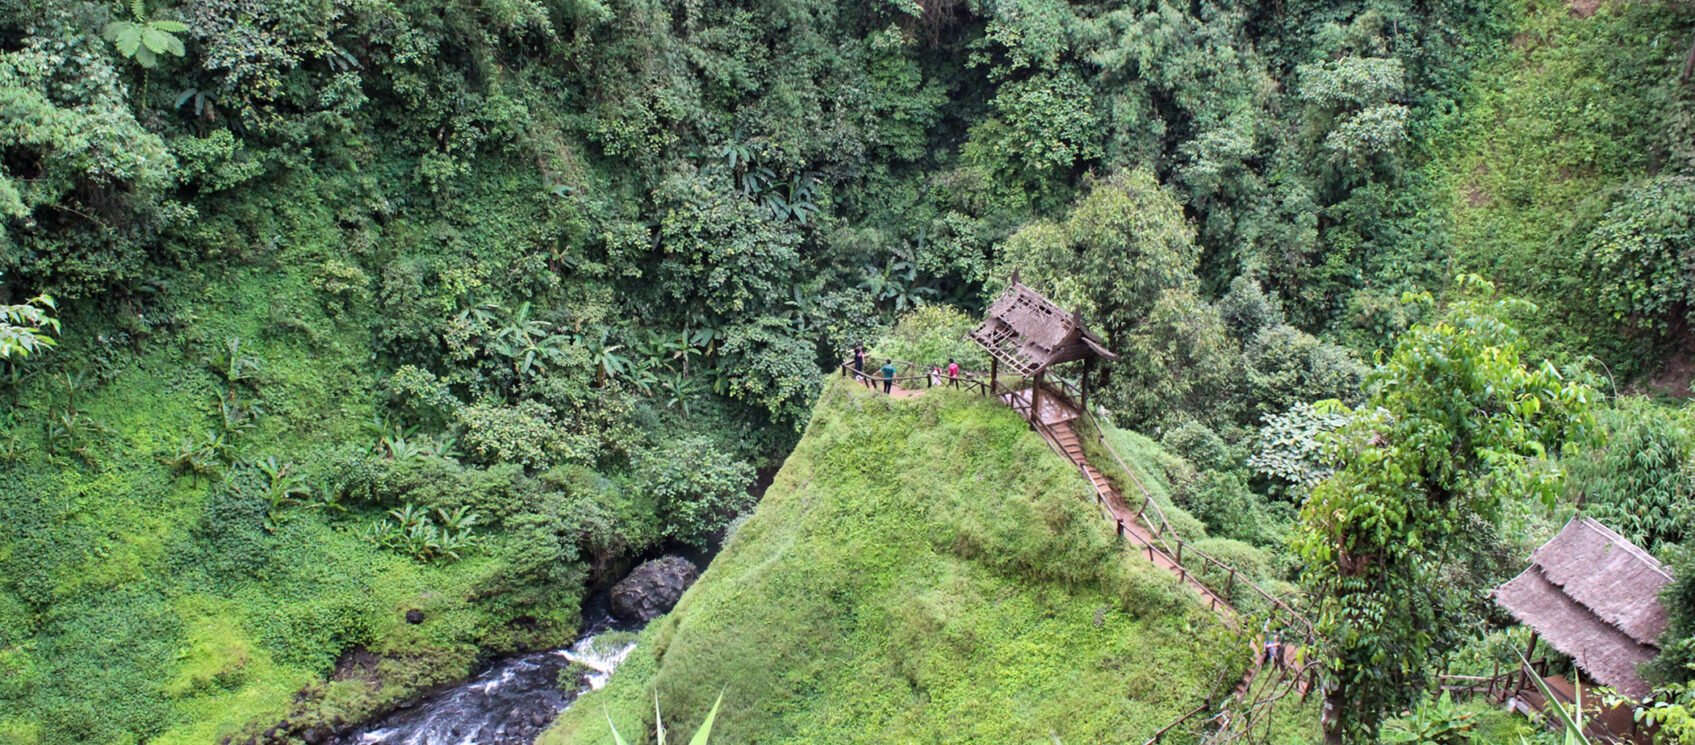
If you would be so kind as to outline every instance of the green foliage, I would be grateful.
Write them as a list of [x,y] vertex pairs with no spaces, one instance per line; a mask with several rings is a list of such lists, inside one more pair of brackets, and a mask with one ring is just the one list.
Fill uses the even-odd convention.
[[989,365],[982,347],[966,337],[980,321],[960,310],[948,305],[926,305],[904,313],[889,334],[876,342],[868,352],[877,359],[889,358],[945,368],[950,359],[958,363],[963,371],[986,371]]
[[[1437,287],[1452,258],[1545,301],[1530,338],[1570,356],[1596,351],[1625,378],[1654,361],[1642,338],[1674,341],[1680,316],[1664,316],[1668,334],[1612,318],[1593,257],[1677,250],[1679,182],[1693,158],[1688,92],[1676,83],[1692,17],[1675,2],[1608,4],[1592,19],[1575,19],[1563,3],[1081,3],[1062,0],[843,4],[464,0],[357,3],[198,2],[151,8],[68,0],[0,0],[0,298],[57,297],[63,329],[10,319],[4,326],[51,331],[56,353],[5,363],[0,422],[0,630],[23,616],[28,641],[1,640],[0,713],[0,739],[173,745],[253,738],[371,712],[462,674],[476,657],[556,642],[570,631],[585,578],[718,511],[667,518],[631,462],[704,434],[724,452],[702,462],[776,464],[809,419],[822,368],[848,343],[877,339],[903,312],[952,305],[968,319],[1013,268],[1084,316],[1126,360],[1100,371],[1099,398],[1125,422],[1170,428],[1197,419],[1237,451],[1261,418],[1321,397],[1354,401],[1360,366],[1336,341],[1369,353],[1422,316],[1395,300],[1406,288]],[[1169,497],[1237,505],[1241,468],[1202,470],[1129,433],[1112,431],[1186,538],[1235,518],[1207,505],[1197,520]],[[357,531],[409,506],[423,515],[398,552],[361,541]],[[475,513],[475,550],[456,562],[408,557],[442,554],[442,521]],[[379,655],[381,685],[324,678],[352,644]],[[911,358],[973,355],[926,331]],[[423,605],[433,620],[413,628],[396,611]],[[1281,465],[1290,491],[1317,466]],[[872,695],[861,723],[900,708]],[[1675,292],[1679,275],[1659,264],[1648,277]],[[1034,552],[1018,550],[1004,567],[1046,566]],[[1066,626],[1064,649],[1082,650],[1088,632]],[[1275,510],[1249,540],[1275,541]],[[1036,727],[982,739],[1039,738]],[[953,670],[912,666],[947,684]],[[1003,539],[1028,526],[994,521]]]
[[1298,404],[1330,399],[1352,400],[1358,397],[1367,369],[1350,350],[1325,342],[1285,324],[1260,329],[1246,344],[1244,350],[1244,370],[1249,396],[1260,413],[1267,414],[1285,411]]
[[1088,324],[1118,339],[1147,322],[1164,296],[1193,288],[1198,257],[1193,227],[1187,223],[1176,198],[1146,170],[1122,172],[1094,184],[1061,223],[1039,222],[1027,226],[1010,238],[998,257],[1003,275],[1017,269],[1025,283],[1039,288],[1064,308],[1080,311]]
[[1239,662],[1216,653],[1229,639],[1214,618],[1182,596],[1170,577],[1126,552],[1093,507],[1080,478],[1003,405],[946,390],[916,399],[893,401],[832,377],[804,437],[755,511],[673,613],[644,630],[640,642],[608,686],[579,700],[539,742],[608,743],[607,716],[621,727],[652,731],[655,693],[666,705],[667,726],[692,727],[709,711],[719,682],[733,679],[712,733],[726,742],[786,740],[845,741],[1028,742],[1059,736],[1070,743],[1145,737],[1195,704],[1194,692],[1239,674]]
[[656,501],[666,536],[686,543],[704,545],[739,515],[752,507],[754,499],[749,491],[754,475],[751,465],[734,457],[708,437],[695,437],[667,443],[637,455],[634,472],[637,488]]
[[[88,296],[116,281],[138,280],[151,249],[143,242],[157,229],[166,210],[158,200],[170,182],[173,160],[162,139],[137,121],[120,76],[107,55],[92,47],[100,42],[85,33],[30,35],[0,51],[0,107],[6,108],[9,125],[0,132],[0,145],[8,154],[0,172],[0,266],[13,282],[23,281],[62,299]],[[49,28],[67,22],[68,9],[57,7],[39,20]]]
[[1185,459],[1202,471],[1230,471],[1239,469],[1241,465],[1240,455],[1214,431],[1198,421],[1189,420],[1168,429],[1161,435],[1160,442],[1167,450]]
[[[718,697],[695,733],[689,741],[689,745],[708,745],[713,727],[723,698],[723,691]],[[656,695],[655,702],[654,738],[657,745],[666,745],[667,739],[658,700]],[[616,745],[627,745],[625,741],[611,720],[610,714],[607,714],[607,723]]]
[[1626,190],[1603,216],[1584,242],[1586,256],[1600,281],[1597,291],[1602,306],[1622,321],[1664,333],[1672,323],[1687,323],[1695,306],[1695,278],[1690,267],[1695,266],[1695,177],[1661,176]]
[[1452,224],[1453,255],[1460,270],[1485,273],[1508,291],[1536,302],[1539,312],[1522,324],[1531,344],[1574,357],[1595,354],[1622,380],[1650,371],[1657,348],[1640,342],[1659,324],[1676,319],[1678,310],[1661,304],[1679,302],[1675,267],[1644,263],[1679,246],[1682,178],[1688,175],[1688,126],[1693,109],[1680,75],[1695,17],[1695,11],[1681,3],[1603,3],[1589,19],[1575,16],[1566,3],[1542,0],[1525,4],[1512,41],[1473,78],[1473,95],[1468,105],[1442,121],[1435,140],[1441,154],[1433,165]]
[[1255,434],[1254,450],[1248,457],[1247,464],[1255,474],[1273,481],[1273,491],[1290,497],[1297,502],[1314,486],[1328,478],[1333,472],[1325,454],[1327,438],[1347,423],[1348,416],[1328,406],[1322,408],[1306,403],[1298,403],[1285,412],[1266,416],[1264,425]]
[[1176,499],[1177,503],[1199,518],[1210,535],[1258,543],[1262,541],[1262,507],[1239,471],[1203,471],[1199,476],[1179,489]]
[[1412,711],[1410,715],[1390,722],[1384,729],[1382,741],[1388,743],[1414,743],[1418,745],[1462,745],[1475,742],[1476,712],[1468,711],[1455,703],[1450,692],[1444,690],[1440,696],[1427,701]]
[[49,313],[57,307],[54,301],[49,295],[39,295],[24,304],[0,305],[0,361],[26,357],[31,354],[44,351],[57,344],[51,335],[60,331],[59,320]]
[[1117,344],[1122,358],[1107,375],[1105,397],[1133,423],[1159,423],[1182,413],[1216,428],[1240,418],[1244,403],[1241,390],[1243,362],[1238,344],[1231,337],[1216,307],[1186,288],[1163,291],[1149,311],[1145,321]]
[[[1695,557],[1695,549],[1686,544],[1670,552],[1668,563],[1675,580],[1662,591],[1661,603],[1667,612],[1667,627],[1659,641],[1661,652],[1648,668],[1653,677],[1667,684],[1688,684],[1695,681],[1695,601]],[[1687,688],[1676,693],[1688,697]]]
[[477,542],[472,530],[478,518],[463,506],[450,513],[440,507],[429,513],[410,504],[387,512],[385,521],[373,527],[367,536],[373,543],[395,550],[420,561],[459,561]]
[[1681,683],[1667,685],[1656,689],[1652,698],[1638,709],[1637,720],[1657,727],[1656,736],[1671,745],[1684,745],[1695,741],[1695,687]]
[[1523,341],[1501,317],[1512,304],[1492,298],[1493,288],[1480,280],[1462,277],[1461,284],[1473,294],[1448,308],[1440,320],[1412,328],[1371,376],[1371,398],[1333,438],[1340,471],[1316,487],[1303,508],[1296,546],[1306,565],[1303,580],[1318,602],[1316,622],[1324,647],[1326,701],[1331,710],[1330,731],[1354,743],[1374,740],[1386,714],[1409,705],[1428,680],[1432,663],[1454,646],[1466,610],[1485,588],[1454,580],[1435,582],[1435,568],[1476,551],[1474,522],[1494,524],[1507,498],[1539,498],[1551,503],[1562,487],[1563,472],[1548,459],[1594,437],[1593,407],[1597,394],[1585,384],[1565,378],[1548,362],[1532,368],[1523,362]]
[[253,465],[264,477],[261,488],[267,508],[267,529],[274,530],[277,523],[281,521],[284,508],[303,504],[310,492],[304,479],[292,465],[285,463],[278,463],[274,456],[268,456],[262,461],[257,461]]
[[113,21],[104,26],[102,34],[107,41],[111,42],[123,57],[134,60],[143,67],[151,69],[158,65],[160,55],[185,56],[186,52],[183,41],[175,35],[189,31],[189,27],[182,22],[148,17],[143,0],[131,0],[129,9],[133,18]]
[[1632,396],[1618,400],[1613,408],[1601,412],[1598,417],[1605,443],[1570,461],[1570,491],[1583,501],[1584,511],[1637,545],[1656,553],[1675,544],[1688,544],[1695,535],[1695,509],[1691,501],[1695,494],[1695,435],[1688,410],[1671,408]]
[[489,404],[464,407],[456,412],[456,422],[462,431],[461,441],[473,462],[491,465],[499,463],[515,463],[534,469],[543,469],[553,463],[570,461],[572,453],[571,443],[555,424],[555,410],[540,401],[524,400],[513,406]]

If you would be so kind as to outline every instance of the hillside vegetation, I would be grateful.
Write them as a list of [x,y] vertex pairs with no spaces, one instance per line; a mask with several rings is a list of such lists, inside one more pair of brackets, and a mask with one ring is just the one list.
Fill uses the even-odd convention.
[[688,731],[725,691],[714,736],[725,742],[1033,742],[1055,735],[1070,743],[1139,740],[1237,679],[1252,653],[1169,576],[1123,548],[1093,507],[1086,483],[1007,407],[966,394],[937,390],[915,400],[891,400],[838,378],[826,386],[807,431],[761,503],[671,615],[644,631],[636,651],[607,689],[582,699],[541,741],[549,744],[609,742],[603,706],[626,735],[652,725],[654,695],[663,703],[668,727]]
[[[1679,0],[1218,0],[275,0],[0,0],[0,741],[37,745],[253,742],[284,745],[371,718],[506,653],[561,645],[576,635],[582,598],[645,557],[714,547],[812,421],[829,422],[857,392],[835,390],[819,415],[820,378],[855,342],[923,364],[987,362],[962,336],[1013,272],[1096,330],[1121,359],[1096,369],[1090,401],[1179,530],[1337,625],[1326,692],[1345,699],[1332,737],[1374,743],[1386,721],[1425,706],[1436,675],[1457,660],[1480,669],[1506,630],[1487,593],[1580,504],[1680,570],[1674,600],[1694,594],[1695,425],[1687,408],[1695,295],[1695,5]],[[1088,667],[1121,689],[1092,703],[1137,727],[1210,690],[1212,670],[1166,624],[1199,622],[1098,539],[1022,474],[1034,523],[968,506],[912,502],[928,533],[888,539],[969,576],[1052,639],[952,602],[940,579],[884,564],[853,580],[894,636],[956,614],[985,654],[922,668],[937,711],[968,712],[981,740],[1104,733],[1089,716],[989,711],[971,702],[1011,700],[984,666],[1001,663],[1050,691],[1048,656],[1086,661],[1093,620],[1168,644],[1177,681],[1127,703],[1128,668]],[[940,718],[842,725],[818,701],[873,708],[851,659],[812,687],[786,678],[727,704],[729,731],[940,733]],[[820,652],[889,649],[812,595],[784,593],[738,611],[813,623]],[[1695,702],[1695,617],[1677,607],[1652,678],[1669,713]],[[695,717],[713,682],[651,657],[606,697],[627,717],[651,685]],[[1001,414],[925,401],[913,409],[1001,430]],[[1386,559],[1362,586],[1338,561],[1361,550]],[[1081,535],[1063,572],[1028,549]],[[692,604],[648,635],[683,640]],[[848,468],[823,489],[849,491],[869,476]],[[801,463],[858,457],[845,452],[803,451]],[[928,474],[928,492],[976,487]],[[887,436],[928,445],[923,424]],[[898,604],[900,579],[930,600]],[[1038,460],[1007,424],[1004,445]],[[725,557],[764,550],[740,536]],[[774,502],[805,490],[785,476]]]

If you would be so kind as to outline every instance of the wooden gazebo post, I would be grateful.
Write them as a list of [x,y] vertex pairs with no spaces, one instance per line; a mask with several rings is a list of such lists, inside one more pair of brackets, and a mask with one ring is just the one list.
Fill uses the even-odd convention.
[[992,397],[999,395],[996,392],[998,369],[998,358],[991,355],[991,374],[987,394]]
[[1089,357],[1084,359],[1080,382],[1080,405],[1085,415],[1088,413],[1088,404],[1089,374],[1093,364],[1094,357]]
[[1031,406],[1031,414],[1030,416],[1033,427],[1039,429],[1041,425],[1040,411],[1041,391],[1045,374],[1045,370],[1036,373],[1033,379],[1030,398]]

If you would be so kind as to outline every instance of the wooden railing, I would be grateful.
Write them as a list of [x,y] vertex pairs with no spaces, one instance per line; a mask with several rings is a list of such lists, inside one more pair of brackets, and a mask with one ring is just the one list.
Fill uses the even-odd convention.
[[1265,609],[1271,622],[1285,629],[1294,629],[1304,645],[1310,645],[1316,641],[1316,632],[1310,620],[1282,599],[1244,577],[1234,566],[1208,554],[1180,536],[1148,488],[1105,436],[1105,430],[1094,415],[1074,402],[1081,397],[1078,389],[1071,381],[1055,377],[1061,388],[1050,392],[1071,399],[1071,405],[1080,412],[1080,416],[1094,431],[1095,441],[1110,458],[1111,462],[1140,495],[1135,517],[1152,533],[1157,546],[1144,544],[1146,551],[1161,550],[1187,570],[1190,566],[1189,560],[1197,563],[1204,569],[1211,569],[1223,578],[1222,587],[1213,586],[1197,575],[1198,582],[1233,606],[1237,603],[1238,588]]
[[[990,395],[990,382],[975,372],[962,371],[957,378],[950,378],[944,370],[933,374],[931,368],[906,361],[895,360],[896,375],[890,380],[905,389],[941,387],[954,387],[982,396]],[[863,372],[854,371],[851,360],[840,364],[839,370],[842,377],[852,377],[861,382],[879,386],[885,379],[879,371],[882,366],[876,365]],[[915,382],[919,385],[905,385]]]
[[[1059,387],[1044,386],[1043,396],[1054,396],[1065,401],[1095,433],[1095,439],[1126,482],[1132,484],[1141,498],[1133,518],[1151,533],[1151,540],[1127,526],[1104,500],[1109,489],[1091,473],[1086,463],[1072,462],[1096,493],[1096,503],[1105,518],[1116,523],[1118,537],[1137,543],[1152,562],[1157,552],[1177,566],[1181,583],[1193,583],[1205,590],[1214,611],[1220,611],[1234,630],[1242,632],[1234,618],[1238,614],[1238,593],[1245,593],[1265,615],[1267,622],[1294,633],[1297,651],[1292,665],[1277,664],[1278,678],[1257,694],[1251,684],[1257,670],[1252,669],[1244,679],[1250,690],[1231,693],[1223,708],[1215,709],[1212,698],[1159,729],[1144,745],[1155,745],[1183,725],[1204,717],[1216,723],[1223,742],[1251,737],[1259,727],[1269,728],[1274,706],[1296,692],[1304,697],[1314,685],[1318,666],[1303,653],[1317,645],[1317,633],[1311,621],[1284,600],[1260,587],[1235,567],[1211,555],[1181,537],[1148,488],[1108,440],[1098,419],[1078,403],[1083,397],[1079,387],[1067,379],[1052,377]],[[958,378],[932,374],[931,369],[904,361],[894,361],[898,371],[892,380],[897,384],[921,381],[924,388],[951,385],[982,396],[1002,397],[1040,432],[1049,447],[1064,459],[1071,459],[1059,446],[1053,429],[1031,410],[1030,402],[1021,404],[1013,389],[964,370]],[[874,387],[884,378],[874,370],[856,374],[849,361],[841,365],[842,376],[854,376]],[[1206,582],[1207,569],[1223,578],[1221,587]],[[1197,563],[1202,572],[1190,571]]]
[[[1237,568],[1211,555],[1181,537],[1146,485],[1105,436],[1105,430],[1094,414],[1076,403],[1083,397],[1080,388],[1065,378],[1050,377],[1059,387],[1043,393],[1066,398],[1085,424],[1094,430],[1095,440],[1125,481],[1134,486],[1141,499],[1134,516],[1153,536],[1149,541],[1119,525],[1118,534],[1138,541],[1151,559],[1158,550],[1179,566],[1180,581],[1192,581],[1208,590],[1212,598],[1222,598],[1231,613],[1241,609],[1238,592],[1251,599],[1264,612],[1267,623],[1283,630],[1284,638],[1297,649],[1290,665],[1280,649],[1275,678],[1269,686],[1254,686],[1261,670],[1252,667],[1242,681],[1246,689],[1233,693],[1215,713],[1211,701],[1185,713],[1153,734],[1143,745],[1156,745],[1178,728],[1204,717],[1216,727],[1212,742],[1251,740],[1260,729],[1269,732],[1275,706],[1297,692],[1304,698],[1316,685],[1318,667],[1305,653],[1318,645],[1317,631],[1309,619],[1284,600],[1243,576]],[[1207,583],[1205,575],[1188,571],[1195,564],[1224,578],[1221,586]],[[1262,659],[1256,651],[1256,665]]]

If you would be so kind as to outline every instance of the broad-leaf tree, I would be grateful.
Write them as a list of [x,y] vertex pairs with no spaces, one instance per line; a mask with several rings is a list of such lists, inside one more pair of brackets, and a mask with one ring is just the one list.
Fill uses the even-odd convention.
[[1551,457],[1592,436],[1595,390],[1567,377],[1549,363],[1526,365],[1519,335],[1502,318],[1510,302],[1493,298],[1493,287],[1480,279],[1461,277],[1457,291],[1462,297],[1433,322],[1411,328],[1370,377],[1370,399],[1334,437],[1332,447],[1341,469],[1317,487],[1303,509],[1295,543],[1305,563],[1304,580],[1317,603],[1317,627],[1323,645],[1326,742],[1374,743],[1385,714],[1410,706],[1429,682],[1434,661],[1452,647],[1464,618],[1463,609],[1485,589],[1437,576],[1475,550],[1476,527],[1495,523],[1506,499],[1536,498],[1551,501],[1560,493],[1564,473]]
[[104,27],[103,36],[114,45],[123,56],[134,60],[145,68],[157,67],[160,55],[185,56],[185,48],[181,39],[175,35],[189,31],[188,25],[178,21],[149,18],[143,0],[132,0],[130,5],[131,19],[113,21]]
[[56,307],[51,296],[42,294],[25,303],[10,305],[0,305],[0,361],[16,357],[20,358],[53,346],[55,342],[51,335],[59,330],[59,321],[49,313]]

